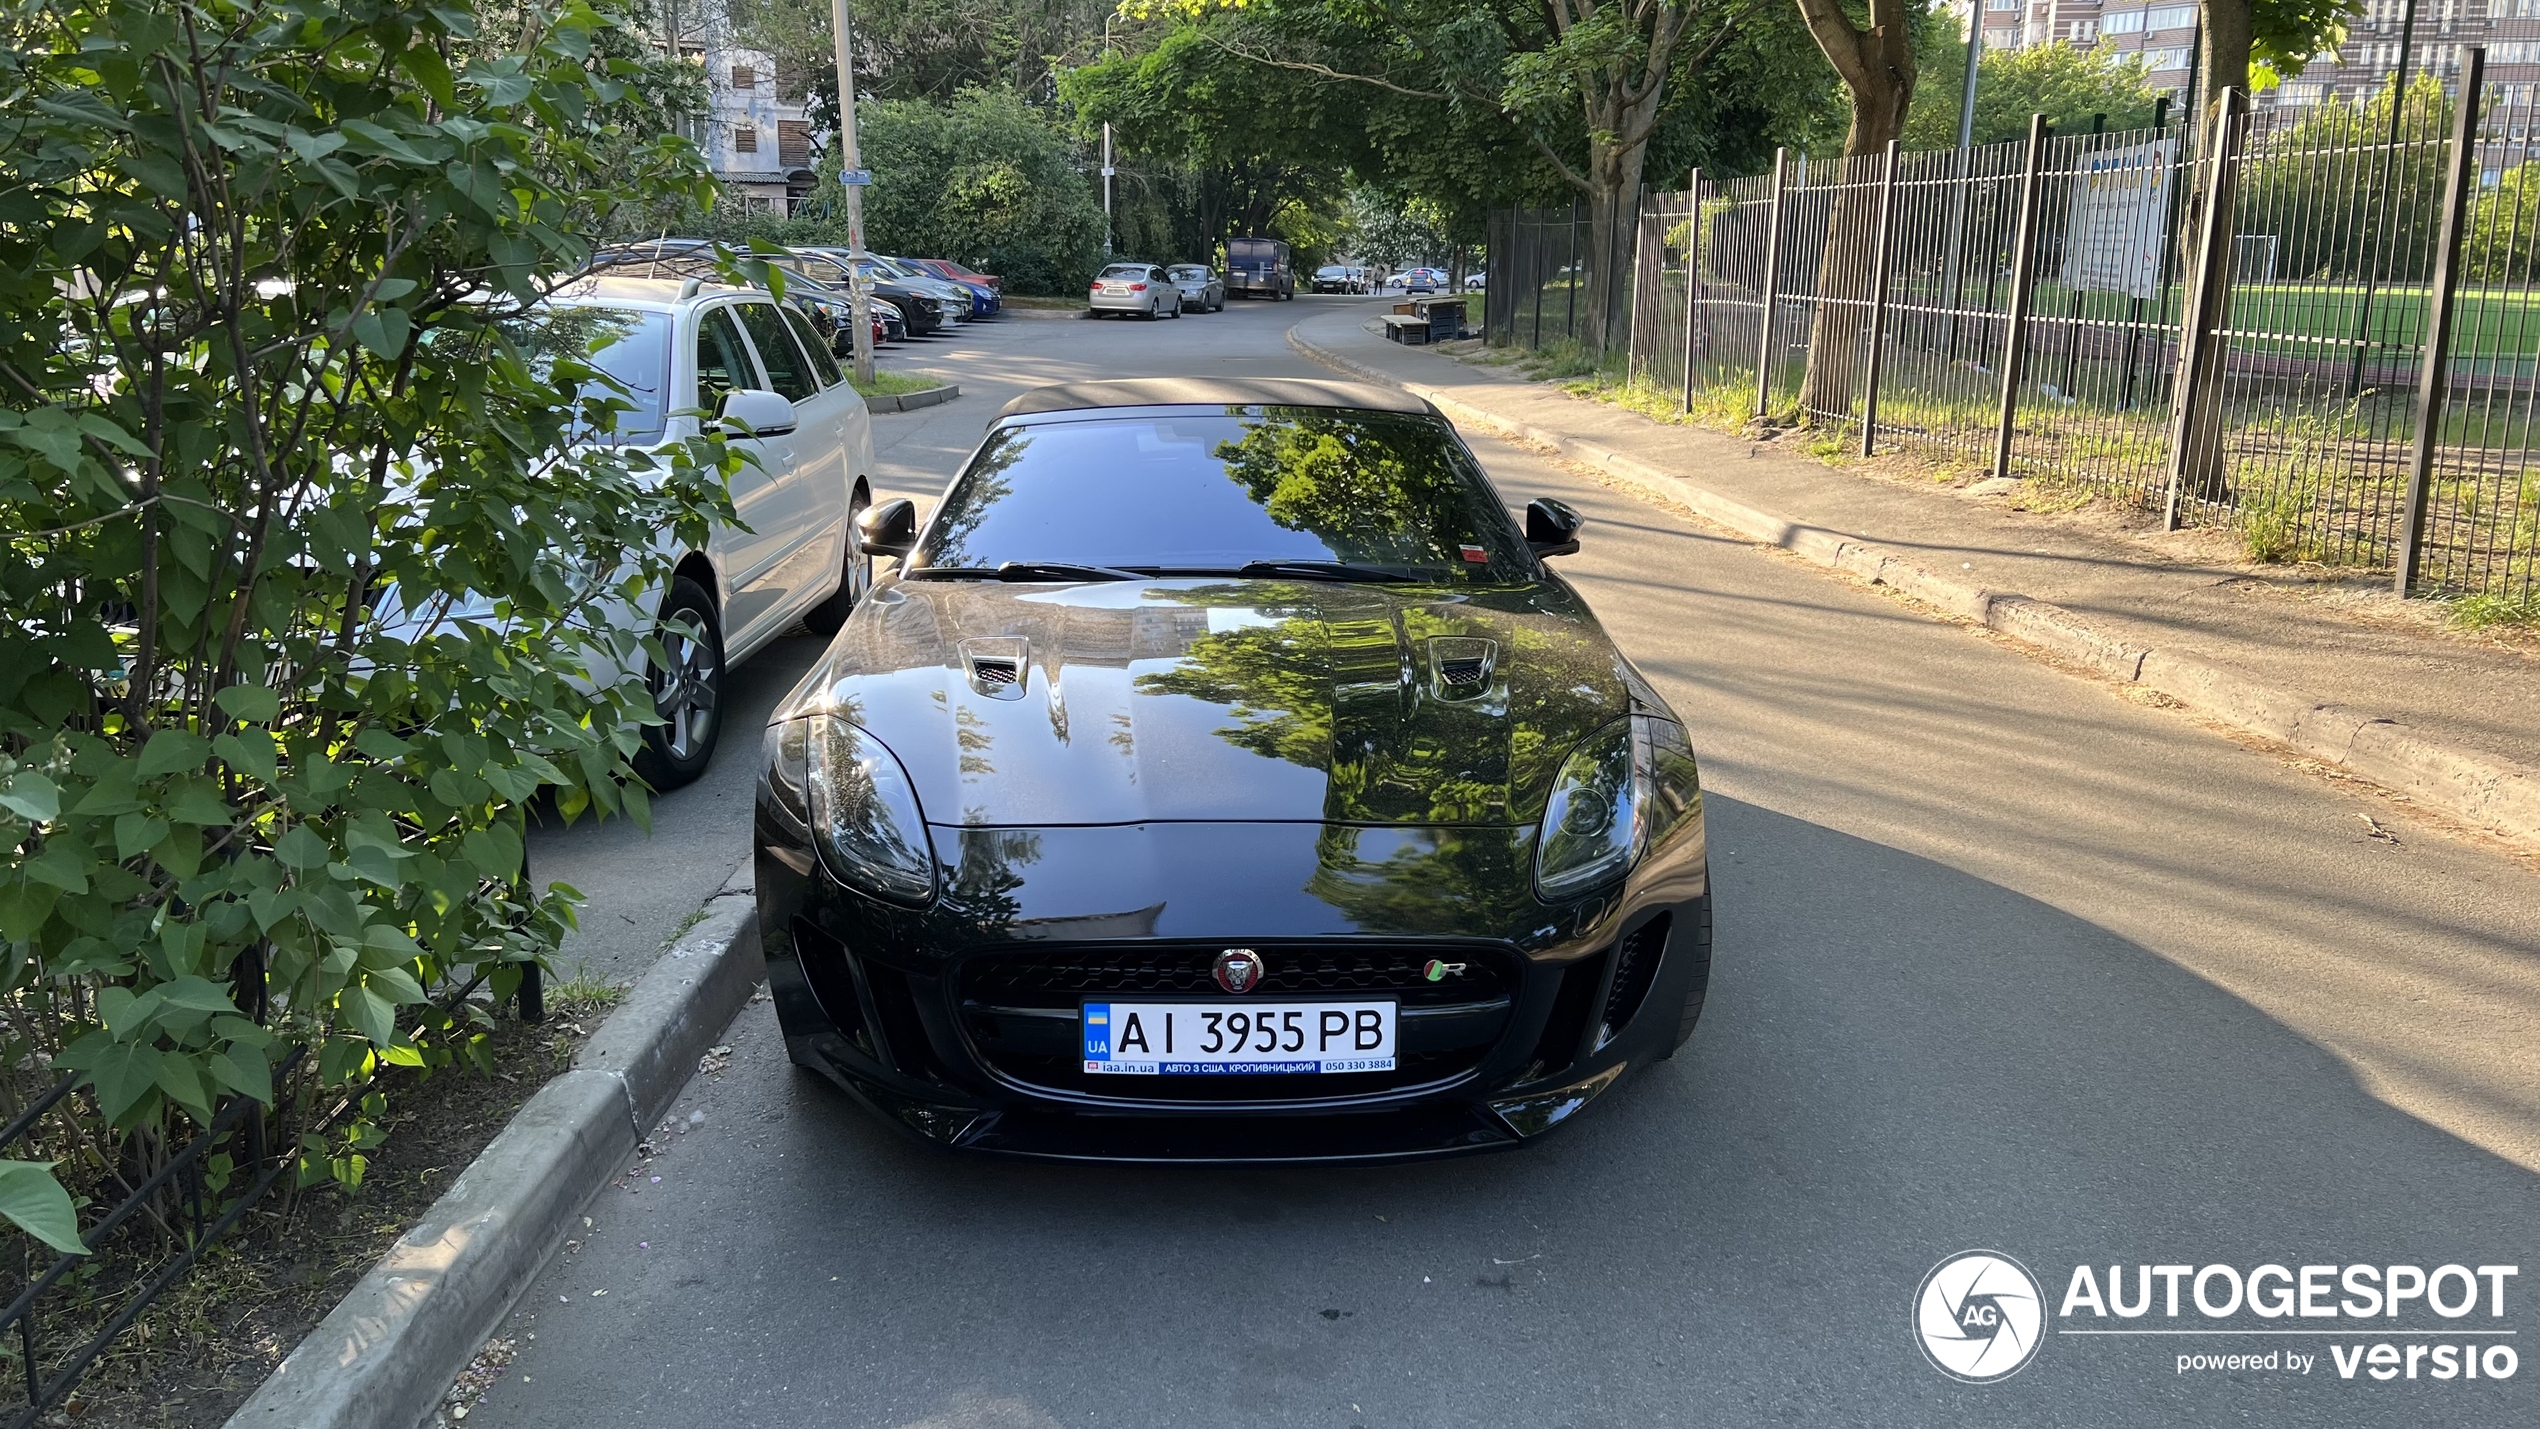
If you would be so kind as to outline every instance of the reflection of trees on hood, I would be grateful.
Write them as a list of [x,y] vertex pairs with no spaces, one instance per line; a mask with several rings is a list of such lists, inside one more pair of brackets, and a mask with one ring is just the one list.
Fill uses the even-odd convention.
[[[1224,709],[1235,724],[1215,732],[1230,743],[1258,754],[1313,768],[1325,768],[1331,757],[1331,661],[1320,610],[1305,611],[1268,624],[1243,626],[1198,637],[1172,669],[1137,676],[1137,687],[1143,693],[1184,695]],[[1227,586],[1221,589],[1257,606],[1264,592]],[[1205,592],[1176,593],[1195,597]]]
[[1020,915],[1021,904],[1014,895],[1024,882],[1020,869],[1038,861],[1042,853],[1039,833],[1017,830],[962,827],[957,833],[957,858],[942,895],[941,910],[963,925],[984,932],[1007,927]]
[[[1201,604],[1244,605],[1266,620],[1200,636],[1172,668],[1137,676],[1142,693],[1185,695],[1224,709],[1230,721],[1216,736],[1258,754],[1330,773],[1334,816],[1385,822],[1469,824],[1523,821],[1534,816],[1560,763],[1577,740],[1623,713],[1625,700],[1614,652],[1593,627],[1567,617],[1584,614],[1557,588],[1481,593],[1433,604],[1413,604],[1361,590],[1264,582],[1176,591],[1175,598]],[[1399,689],[1403,641],[1414,651],[1414,679],[1426,679],[1417,653],[1432,636],[1477,636],[1496,640],[1507,704],[1426,705],[1412,718]]]
[[[1531,842],[1516,832],[1496,829],[1425,829],[1396,831],[1328,825],[1317,840],[1318,866],[1304,890],[1348,915],[1362,930],[1382,933],[1425,932],[1500,926],[1530,894],[1530,874],[1524,863]],[[1364,847],[1372,840],[1384,841],[1378,850]]]
[[1461,565],[1458,546],[1484,538],[1469,519],[1474,484],[1457,468],[1436,429],[1423,424],[1375,420],[1361,414],[1300,414],[1259,422],[1240,440],[1221,443],[1215,454],[1238,484],[1282,526],[1313,534],[1346,559]]

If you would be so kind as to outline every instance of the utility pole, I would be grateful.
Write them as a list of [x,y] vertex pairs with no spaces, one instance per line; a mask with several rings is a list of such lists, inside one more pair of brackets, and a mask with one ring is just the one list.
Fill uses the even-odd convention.
[[871,331],[870,282],[864,270],[866,259],[861,203],[861,185],[847,182],[851,171],[861,168],[854,108],[850,20],[847,0],[830,0],[838,83],[841,156],[841,181],[846,209],[852,277],[850,282],[854,381],[860,386],[871,386],[874,375]]
[[1954,360],[1957,346],[1957,323],[1970,173],[1979,63],[1983,47],[1982,0],[1969,0],[1968,40],[1958,128],[1956,180],[1951,186],[1952,206],[1945,255],[1943,306],[1949,313],[1945,337],[1948,355]]
[[1102,151],[1101,174],[1103,182],[1103,201],[1105,220],[1103,253],[1107,260],[1113,253],[1113,186],[1115,170],[1113,158],[1112,125],[1107,120],[1102,127]]

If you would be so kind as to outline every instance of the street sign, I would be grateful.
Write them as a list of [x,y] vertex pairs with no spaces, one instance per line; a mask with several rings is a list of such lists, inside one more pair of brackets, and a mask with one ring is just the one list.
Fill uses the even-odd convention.
[[843,170],[840,176],[842,184],[852,186],[868,186],[873,182],[871,170],[858,168]]
[[1116,172],[1115,166],[1106,165],[1101,168],[1101,175],[1106,178],[1113,177]]

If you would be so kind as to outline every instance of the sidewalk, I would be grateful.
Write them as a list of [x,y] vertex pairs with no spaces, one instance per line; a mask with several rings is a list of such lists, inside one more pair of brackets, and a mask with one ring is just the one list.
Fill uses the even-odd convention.
[[[2138,677],[2203,712],[2284,739],[2284,718],[2243,718],[2212,705],[2239,702],[2325,706],[2384,725],[2378,737],[2442,755],[2434,779],[2503,781],[2516,816],[2489,797],[2464,800],[2357,765],[2355,771],[2483,823],[2540,838],[2540,653],[2443,628],[2425,602],[2401,602],[2354,579],[2306,580],[2299,571],[2240,563],[2215,533],[2136,530],[2099,508],[2061,516],[2015,510],[2016,492],[1993,495],[1830,467],[1770,444],[1689,426],[1669,426],[1517,376],[1512,368],[1458,361],[1434,349],[1394,345],[1364,328],[1374,310],[1356,305],[1303,320],[1291,334],[1310,353],[1418,389],[1486,418],[1610,453],[1627,480],[1632,465],[1801,527],[1832,565],[1837,543],[1874,545],[1891,561],[1925,572],[1961,589],[1934,601],[1948,608],[2016,594],[2063,608],[2104,641],[2169,659],[2145,660]],[[2203,700],[2172,687],[2183,679],[2217,697]],[[2316,739],[2290,738],[2307,753],[2320,753]]]

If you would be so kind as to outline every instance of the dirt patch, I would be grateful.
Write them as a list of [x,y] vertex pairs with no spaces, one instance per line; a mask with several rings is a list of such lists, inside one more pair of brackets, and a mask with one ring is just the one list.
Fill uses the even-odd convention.
[[[535,1028],[505,1016],[489,1033],[496,1071],[490,1076],[454,1067],[425,1076],[408,1068],[391,1068],[379,1079],[388,1101],[385,1143],[374,1149],[361,1192],[349,1196],[331,1184],[308,1188],[287,1199],[280,1186],[152,1305],[91,1369],[68,1402],[47,1416],[47,1425],[158,1429],[212,1429],[226,1419],[400,1236],[412,1227],[535,1091],[565,1069],[616,993],[593,990],[592,997],[550,998],[548,1020]],[[111,1306],[82,1311],[68,1282],[44,1304],[38,1334],[56,1345],[100,1327]],[[168,1247],[126,1235],[117,1254],[155,1261]],[[128,1285],[127,1268],[109,1254],[93,1272],[100,1284]]]

